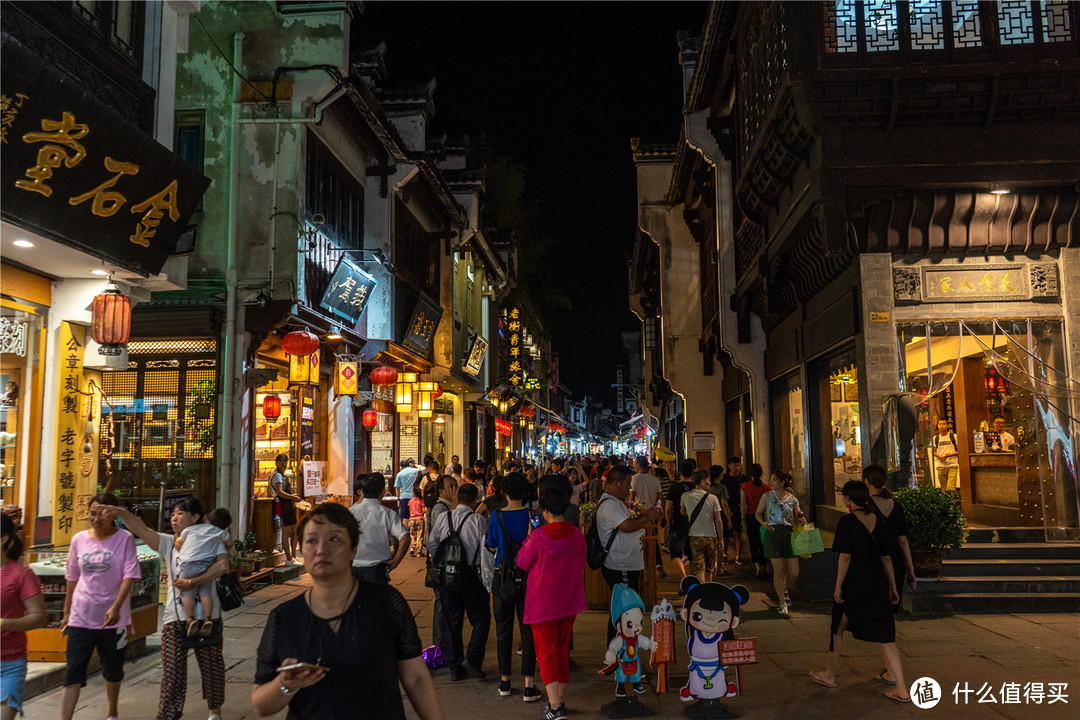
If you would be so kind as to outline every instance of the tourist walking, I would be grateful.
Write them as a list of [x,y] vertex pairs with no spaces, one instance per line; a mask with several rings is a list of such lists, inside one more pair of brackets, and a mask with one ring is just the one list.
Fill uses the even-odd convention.
[[720,502],[711,491],[711,478],[708,470],[695,470],[691,478],[694,488],[681,496],[680,513],[688,518],[690,547],[702,581],[707,583],[712,581],[714,567],[718,567],[718,557],[723,551],[723,522]]
[[399,565],[409,548],[408,533],[396,512],[383,505],[381,501],[386,482],[383,474],[376,472],[358,476],[357,480],[364,498],[350,508],[350,512],[356,519],[361,531],[352,563],[353,573],[359,581],[389,584],[389,574]]
[[916,579],[907,534],[907,523],[903,508],[893,500],[892,492],[886,487],[887,473],[880,465],[871,465],[864,468],[862,475],[863,480],[867,485],[871,495],[872,509],[876,510],[884,521],[894,540],[891,556],[893,567],[895,584],[898,597],[893,606],[894,615],[900,611],[904,582],[914,590],[916,586]]
[[751,559],[755,568],[755,579],[763,579],[766,575],[767,564],[760,530],[761,526],[756,517],[756,511],[762,498],[770,489],[768,485],[763,482],[763,469],[760,464],[753,463],[749,469],[750,479],[743,483],[740,488],[740,510],[745,522],[746,533],[750,551]]
[[405,720],[402,691],[421,720],[441,720],[445,717],[429,671],[423,662],[421,645],[410,606],[401,593],[390,585],[358,582],[350,570],[360,532],[355,517],[341,505],[322,503],[303,519],[299,529],[304,562],[313,583],[307,591],[269,612],[259,647],[251,702],[258,716],[272,715],[288,707],[288,720]]
[[[517,556],[530,530],[530,511],[523,507],[522,501],[529,481],[520,473],[511,473],[505,477],[507,504],[504,508],[495,510],[488,520],[486,546],[495,553],[494,562],[495,570],[492,589],[492,614],[494,618],[497,643],[497,657],[500,675],[499,694],[504,697],[511,695],[511,661],[514,648],[513,635],[515,614],[518,622],[521,652],[521,670],[523,678],[523,698],[526,703],[540,699],[540,692],[533,686],[536,658],[533,642],[533,634],[525,619],[526,583],[514,584],[515,571],[520,567]],[[509,578],[506,588],[501,581],[504,577]]]
[[544,523],[528,536],[517,558],[518,566],[529,572],[524,619],[532,628],[538,661],[548,700],[543,719],[565,718],[565,692],[569,677],[569,655],[571,636],[576,615],[585,610],[584,577],[586,543],[581,530],[563,519],[563,515],[570,504],[569,491],[557,483],[545,483],[541,489],[538,501]]
[[46,621],[45,605],[40,581],[32,570],[20,562],[24,542],[18,535],[14,521],[7,513],[0,513],[0,533],[2,540],[0,551],[0,720],[13,720],[17,715],[21,715],[28,664],[26,631],[45,626]]
[[71,720],[82,688],[87,683],[87,669],[93,653],[97,650],[105,682],[109,719],[117,718],[120,687],[124,676],[123,665],[128,634],[131,625],[130,592],[135,582],[142,579],[132,533],[119,527],[103,511],[105,505],[118,506],[117,498],[109,492],[93,496],[88,504],[90,528],[75,534],[70,543],[65,573],[66,591],[61,628],[67,638],[66,657],[67,667],[62,704],[62,718]]
[[[826,669],[809,673],[817,684],[832,688],[837,686],[836,680],[844,631],[850,631],[857,640],[880,643],[888,674],[895,686],[885,692],[885,697],[900,703],[911,702],[904,677],[901,659],[895,640],[895,623],[891,605],[898,599],[891,557],[892,540],[885,523],[873,508],[867,487],[862,481],[849,481],[843,487],[842,494],[849,514],[841,518],[836,528],[832,549],[839,554],[832,615],[830,643]],[[883,674],[877,680],[884,682]]]
[[[210,720],[219,720],[225,697],[225,670],[222,649],[223,638],[220,619],[220,601],[214,580],[229,571],[229,558],[223,545],[219,548],[216,561],[200,576],[189,579],[179,578],[179,554],[175,549],[172,535],[156,532],[129,511],[118,507],[106,507],[105,518],[111,520],[119,518],[128,529],[151,549],[161,555],[161,563],[166,572],[167,594],[163,610],[161,637],[162,674],[157,720],[178,720],[183,713],[187,688],[187,649],[181,645],[181,636],[186,635],[187,619],[177,594],[203,583],[211,582],[214,628],[205,644],[194,652],[201,673],[202,693],[210,712]],[[205,521],[202,506],[196,498],[185,498],[173,506],[169,520],[174,534],[178,536],[187,528]],[[201,619],[201,605],[195,605],[196,619]]]
[[757,521],[767,529],[763,537],[764,555],[772,564],[774,586],[777,596],[779,614],[788,616],[790,601],[789,584],[794,587],[799,571],[798,558],[794,555],[791,545],[791,537],[796,521],[803,517],[797,499],[789,491],[792,479],[790,475],[781,471],[774,471],[770,477],[770,491],[763,496],[756,511]]

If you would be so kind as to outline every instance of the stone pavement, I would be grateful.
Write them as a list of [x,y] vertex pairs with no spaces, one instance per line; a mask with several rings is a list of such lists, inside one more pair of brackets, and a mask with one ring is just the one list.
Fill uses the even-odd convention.
[[[896,625],[908,683],[924,675],[938,680],[944,698],[929,710],[894,703],[880,695],[885,688],[872,680],[883,666],[879,646],[846,638],[838,689],[828,689],[812,683],[807,672],[823,667],[828,643],[829,604],[796,602],[789,620],[774,612],[771,582],[753,580],[745,567],[733,568],[753,593],[742,611],[741,637],[757,637],[761,661],[742,670],[745,695],[726,699],[727,706],[741,717],[787,720],[930,717],[1035,720],[1080,718],[1080,615],[966,615],[938,618],[904,618]],[[255,718],[249,700],[255,655],[266,616],[273,607],[303,591],[309,581],[303,576],[297,580],[265,588],[248,597],[242,609],[226,615],[225,644],[227,698],[223,719]],[[540,718],[544,703],[523,704],[520,677],[514,677],[514,694],[506,699],[499,696],[493,631],[484,665],[488,678],[451,683],[447,669],[437,670],[434,676],[448,719],[487,719]],[[612,699],[613,681],[596,676],[602,662],[607,614],[593,610],[577,617],[567,701],[570,717],[601,719],[600,706]],[[160,661],[157,636],[151,638],[152,652],[128,664],[119,707],[123,720],[149,720],[155,716],[160,678]],[[413,606],[423,642],[431,641],[431,591],[423,586],[423,560],[408,558],[394,574],[394,582]],[[677,692],[687,678],[684,634],[676,628],[681,666],[675,665],[669,678],[672,689],[662,697],[649,692],[641,699],[661,717],[681,717],[684,709]],[[1066,683],[1067,703],[1049,704],[1049,694],[1040,705],[1020,694],[1019,702],[1002,704],[1002,690],[1011,682],[1020,690],[1028,683]],[[104,683],[96,674],[82,693],[76,719],[101,720],[104,712]],[[61,689],[54,689],[25,703],[29,720],[53,720],[59,716]],[[186,718],[207,717],[200,695],[199,675],[193,657],[189,669],[189,691]],[[661,595],[679,607],[676,583],[661,580]],[[996,704],[977,703],[984,684],[993,689]],[[952,690],[970,688],[967,705],[957,703]],[[406,701],[407,716],[415,717]]]

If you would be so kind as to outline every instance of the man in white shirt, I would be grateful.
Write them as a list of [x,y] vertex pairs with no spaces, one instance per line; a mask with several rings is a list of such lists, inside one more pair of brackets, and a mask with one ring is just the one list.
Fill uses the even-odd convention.
[[993,421],[993,431],[987,434],[987,448],[989,452],[994,452],[1009,453],[1014,451],[1015,443],[1015,439],[1013,435],[1005,430],[1005,420],[1003,416],[996,416]]
[[654,507],[661,496],[661,484],[659,478],[650,473],[650,466],[648,460],[645,456],[637,456],[634,461],[634,469],[636,473],[632,478],[630,498],[648,508]]
[[[489,597],[480,577],[480,551],[487,535],[487,519],[475,512],[480,499],[477,485],[465,483],[457,491],[457,503],[450,512],[441,513],[433,524],[427,543],[430,557],[435,557],[440,542],[450,535],[450,522],[460,535],[466,559],[467,567],[461,578],[460,590],[436,589],[441,602],[441,612],[443,647],[451,673],[451,681],[459,681],[471,677],[483,680],[486,676],[482,668],[491,621]],[[467,649],[463,647],[463,622],[467,614],[472,629]]]
[[712,485],[710,472],[706,470],[696,470],[692,476],[693,490],[683,493],[680,500],[680,512],[691,520],[689,532],[691,551],[702,582],[711,582],[718,555],[717,549],[723,547],[723,522],[720,502],[716,495],[710,492]]
[[385,488],[385,479],[381,473],[371,473],[357,477],[364,499],[350,507],[350,511],[360,524],[360,534],[352,565],[353,574],[361,581],[389,584],[389,573],[397,567],[408,550],[410,543],[402,539],[410,537],[408,531],[400,521],[397,513],[382,504],[381,498]]
[[[604,493],[598,502],[595,512],[595,519],[600,540],[606,546],[616,532],[601,570],[602,576],[611,589],[618,583],[624,583],[639,593],[641,574],[644,567],[644,557],[641,541],[645,526],[659,518],[660,510],[654,507],[648,509],[636,518],[632,518],[624,503],[630,492],[632,475],[631,469],[623,465],[616,465],[610,469],[604,486]],[[608,623],[608,643],[614,637],[615,631],[613,626]]]

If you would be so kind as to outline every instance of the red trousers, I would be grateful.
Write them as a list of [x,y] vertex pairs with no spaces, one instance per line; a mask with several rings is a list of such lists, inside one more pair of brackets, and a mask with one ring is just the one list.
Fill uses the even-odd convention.
[[555,620],[539,622],[531,624],[537,661],[542,679],[545,684],[552,682],[565,683],[569,682],[569,649],[570,639],[576,615],[571,615]]

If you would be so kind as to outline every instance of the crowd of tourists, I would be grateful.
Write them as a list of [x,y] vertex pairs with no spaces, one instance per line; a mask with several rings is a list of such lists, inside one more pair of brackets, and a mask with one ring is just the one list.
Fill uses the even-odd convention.
[[[756,463],[744,476],[740,458],[730,457],[726,468],[698,469],[693,460],[659,463],[645,457],[554,457],[542,466],[511,460],[499,471],[480,460],[464,470],[455,456],[445,468],[430,457],[418,468],[404,461],[390,488],[380,472],[358,476],[353,506],[325,502],[304,515],[291,534],[312,582],[309,590],[270,611],[259,647],[251,703],[260,716],[288,709],[288,718],[354,718],[359,707],[378,718],[405,718],[401,688],[419,718],[434,720],[445,717],[429,668],[445,663],[454,682],[485,678],[485,651],[494,618],[499,695],[533,703],[546,698],[543,719],[565,718],[575,617],[586,609],[584,579],[588,543],[579,526],[584,509],[603,548],[600,572],[610,590],[641,592],[645,528],[656,523],[663,530],[655,545],[656,573],[666,578],[665,556],[682,581],[680,595],[696,584],[732,575],[732,566],[752,565],[755,579],[772,576],[778,614],[788,616],[799,568],[789,537],[804,520],[788,474],[777,470],[767,478]],[[140,577],[134,542],[136,536],[161,555],[168,582],[161,642],[162,674],[158,719],[180,718],[185,703],[188,649],[194,651],[211,720],[220,718],[225,686],[220,599],[215,580],[229,570],[229,516],[221,509],[205,515],[198,499],[184,499],[171,510],[171,534],[156,532],[104,492],[89,501],[89,528],[74,536],[68,562],[63,624],[67,637],[67,671],[61,716],[71,719],[94,650],[100,657],[110,719],[117,717],[132,586]],[[883,468],[872,466],[842,489],[849,513],[838,524],[833,549],[840,554],[826,669],[809,673],[813,682],[835,688],[843,635],[881,644],[886,667],[877,677],[893,701],[909,701],[892,621],[904,583],[915,586],[903,512],[890,497]],[[18,560],[23,547],[8,516],[3,515],[3,720],[20,711],[26,672],[25,631],[44,624],[40,583]],[[434,591],[432,643],[425,649],[408,603],[389,579],[406,555],[426,557],[426,582]],[[519,684],[512,677],[515,651],[521,658]],[[396,498],[397,510],[386,505],[388,491]],[[645,693],[645,684],[635,680],[632,690]],[[537,668],[545,690],[536,687]]]

